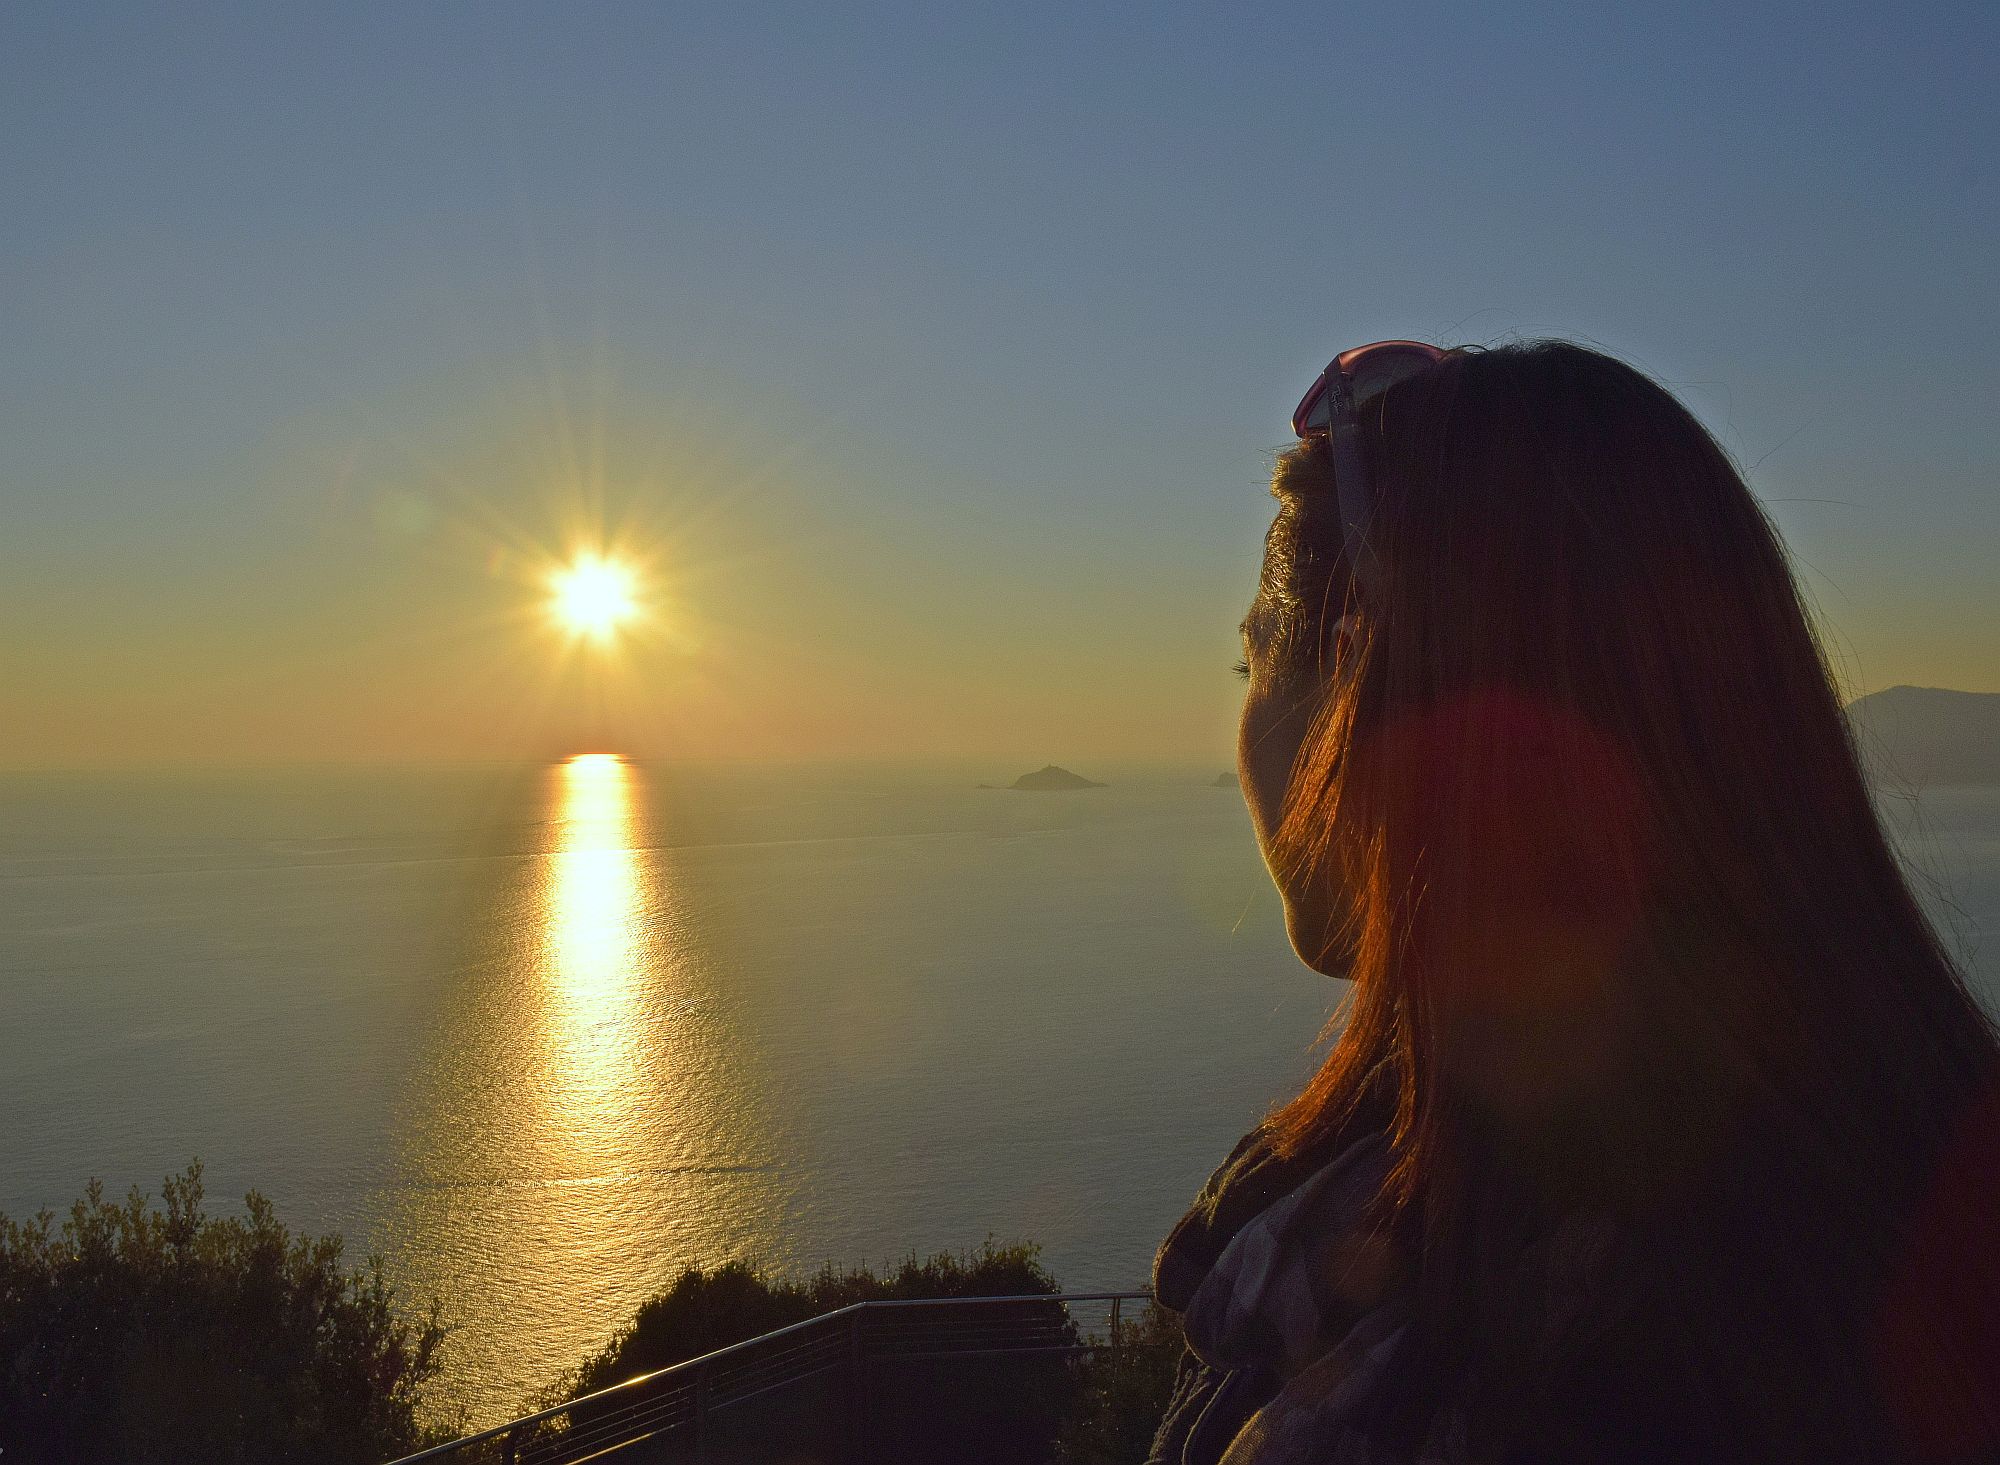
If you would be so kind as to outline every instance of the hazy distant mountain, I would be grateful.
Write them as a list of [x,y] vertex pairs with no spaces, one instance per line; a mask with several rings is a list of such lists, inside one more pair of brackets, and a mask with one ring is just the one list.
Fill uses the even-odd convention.
[[1976,693],[1944,689],[1897,686],[1858,699],[1846,709],[1856,731],[1869,776],[1893,785],[1925,786],[2000,783],[2000,693]]
[[1067,791],[1105,787],[1102,783],[1094,782],[1055,765],[1048,765],[1040,770],[1022,775],[1009,786],[1013,791]]
[[1219,788],[1240,788],[1240,782],[1238,774],[1233,771],[1226,771],[1217,775],[1211,786]]

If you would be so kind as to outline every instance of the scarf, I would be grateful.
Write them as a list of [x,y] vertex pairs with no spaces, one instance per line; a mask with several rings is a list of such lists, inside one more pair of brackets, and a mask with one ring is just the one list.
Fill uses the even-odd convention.
[[[1160,1303],[1181,1313],[1188,1350],[1150,1461],[1171,1465],[1389,1465],[1367,1430],[1415,1345],[1413,1267],[1397,1239],[1371,1224],[1369,1214],[1393,1161],[1388,1143],[1378,1132],[1355,1140],[1330,1158],[1306,1156],[1282,1159],[1259,1132],[1241,1142],[1161,1248],[1154,1275]],[[1545,1334],[1557,1336],[1583,1316],[1597,1288],[1614,1234],[1602,1218],[1576,1216],[1565,1220],[1521,1257],[1541,1299]],[[1467,1421],[1456,1397],[1436,1401],[1416,1465],[1468,1465]]]

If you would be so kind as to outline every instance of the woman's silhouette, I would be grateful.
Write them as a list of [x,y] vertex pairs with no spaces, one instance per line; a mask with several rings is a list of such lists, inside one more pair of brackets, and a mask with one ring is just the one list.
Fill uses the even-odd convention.
[[1297,953],[1319,971],[1354,979],[1339,1033],[1311,1083],[1241,1142],[1161,1248],[1155,1283],[1190,1341],[1153,1457],[1168,1462],[1973,1460],[2000,1452],[2000,1044],[1910,893],[1876,820],[1836,693],[1775,533],[1719,445],[1660,385],[1601,353],[1561,342],[1445,352],[1393,342],[1344,354],[1299,409],[1300,444],[1280,459],[1261,583],[1246,621],[1241,777]]

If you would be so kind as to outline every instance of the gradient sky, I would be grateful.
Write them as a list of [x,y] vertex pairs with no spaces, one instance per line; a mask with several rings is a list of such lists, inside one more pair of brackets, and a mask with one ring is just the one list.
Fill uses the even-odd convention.
[[[164,5],[10,4],[0,20],[0,766],[508,758],[596,743],[669,758],[962,755],[1012,763],[1227,758],[1236,621],[1253,579],[1269,461],[1298,392],[1336,348],[1388,335],[1471,342],[1556,332],[1595,341],[1667,381],[1745,464],[1803,564],[1853,692],[1904,682],[2000,691],[2000,394],[1994,6],[1624,6],[1579,5]],[[604,536],[652,559],[650,625],[615,655],[578,655],[539,618],[547,556]]]

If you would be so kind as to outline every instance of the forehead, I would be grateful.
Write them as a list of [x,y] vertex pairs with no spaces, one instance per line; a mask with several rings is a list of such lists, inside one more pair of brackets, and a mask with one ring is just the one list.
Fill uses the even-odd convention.
[[1348,586],[1338,507],[1332,488],[1332,462],[1322,439],[1293,446],[1278,456],[1270,485],[1276,510],[1266,533],[1256,594],[1239,628],[1253,645],[1273,646],[1306,629],[1323,608],[1331,616],[1342,614]]

